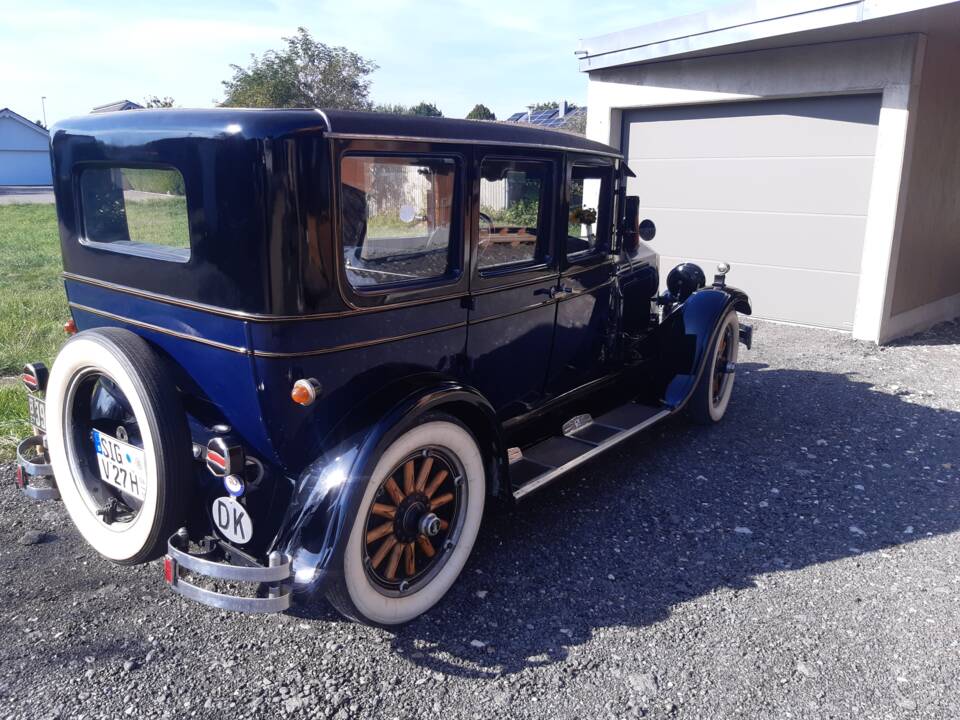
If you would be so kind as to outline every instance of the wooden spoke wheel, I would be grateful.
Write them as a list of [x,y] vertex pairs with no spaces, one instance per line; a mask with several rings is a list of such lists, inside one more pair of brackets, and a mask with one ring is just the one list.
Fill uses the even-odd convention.
[[342,580],[327,587],[327,599],[345,615],[366,623],[392,627],[409,621],[433,607],[446,594],[464,568],[474,544],[481,523],[487,489],[485,459],[471,431],[456,418],[437,412],[412,424],[384,449],[371,472],[342,557]]
[[439,571],[456,542],[466,487],[463,481],[463,470],[455,458],[438,448],[423,448],[405,459],[389,473],[376,492],[367,516],[364,532],[364,564],[368,576],[382,591],[392,595],[401,596],[415,592]]

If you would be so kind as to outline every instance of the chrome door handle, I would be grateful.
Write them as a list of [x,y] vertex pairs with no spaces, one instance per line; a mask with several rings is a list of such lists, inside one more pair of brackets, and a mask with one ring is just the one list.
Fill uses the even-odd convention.
[[553,299],[562,298],[573,294],[573,289],[569,287],[551,287],[550,297]]

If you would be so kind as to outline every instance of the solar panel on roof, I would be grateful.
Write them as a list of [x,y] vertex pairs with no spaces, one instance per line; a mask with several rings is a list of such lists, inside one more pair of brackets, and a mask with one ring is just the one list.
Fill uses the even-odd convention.
[[561,128],[574,118],[580,116],[584,116],[587,111],[587,107],[580,107],[568,110],[563,117],[559,117],[559,109],[555,108],[549,108],[531,112],[523,112],[515,113],[508,118],[507,122],[513,122],[536,125],[545,128]]

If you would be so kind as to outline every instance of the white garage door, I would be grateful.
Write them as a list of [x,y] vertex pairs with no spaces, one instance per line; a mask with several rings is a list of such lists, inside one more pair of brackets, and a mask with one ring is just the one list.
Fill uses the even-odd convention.
[[735,103],[625,111],[623,147],[637,178],[631,179],[628,192],[639,195],[643,214],[655,221],[658,231],[654,244],[660,254],[663,276],[675,264],[688,259],[701,265],[710,279],[719,260],[733,265],[728,282],[749,292],[758,317],[848,330],[852,330],[880,107],[880,95],[856,95]]
[[8,150],[0,149],[0,186],[7,185],[48,185],[52,183],[49,151],[45,149],[41,151],[21,150]]

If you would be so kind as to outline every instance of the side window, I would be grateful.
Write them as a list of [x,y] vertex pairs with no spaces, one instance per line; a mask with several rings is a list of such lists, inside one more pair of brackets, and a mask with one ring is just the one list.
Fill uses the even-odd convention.
[[353,156],[342,157],[340,168],[340,205],[341,230],[346,278],[355,289],[371,289],[380,286],[442,279],[453,275],[459,258],[459,235],[454,232],[457,160],[444,157]]
[[569,214],[566,246],[568,256],[591,253],[601,248],[610,248],[613,169],[612,163],[575,163],[571,164],[568,191]]
[[185,263],[190,257],[189,225],[183,178],[177,170],[154,168],[98,167],[82,169],[79,181],[84,243],[99,248]]
[[543,261],[549,254],[548,210],[547,193],[550,168],[549,163],[487,159],[481,164],[478,266],[481,270],[510,265]]

